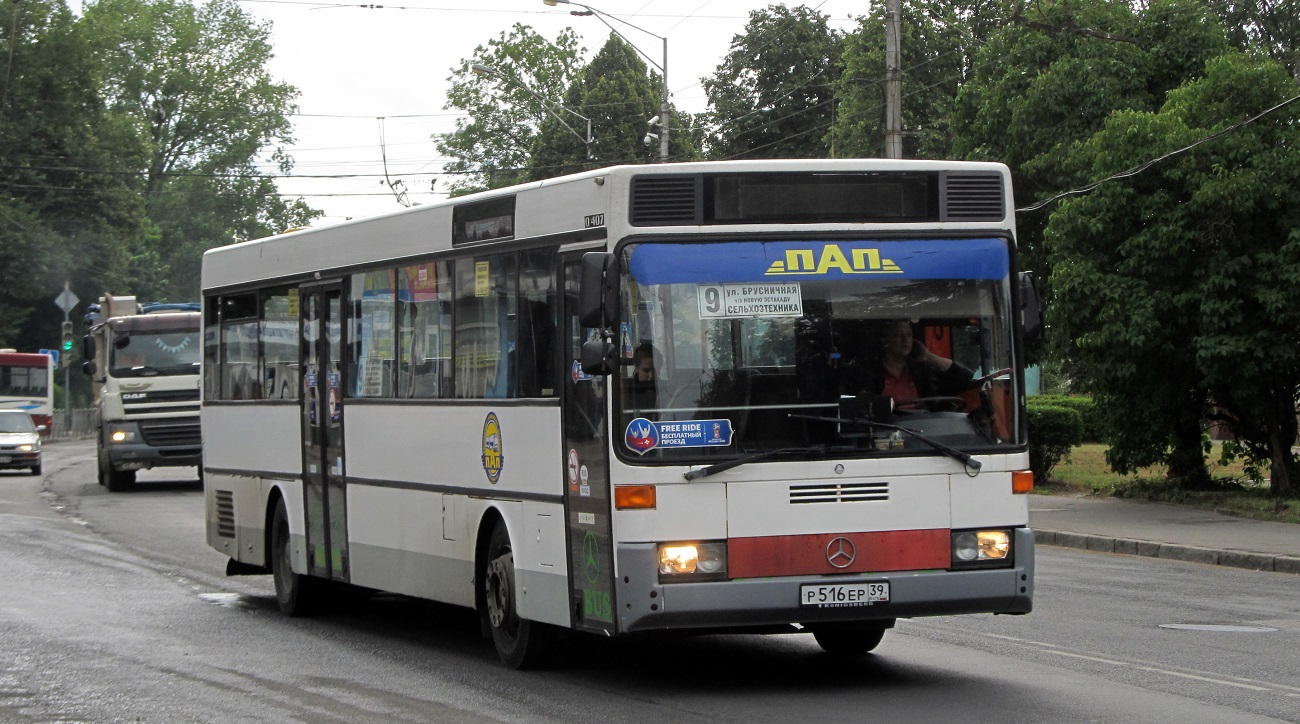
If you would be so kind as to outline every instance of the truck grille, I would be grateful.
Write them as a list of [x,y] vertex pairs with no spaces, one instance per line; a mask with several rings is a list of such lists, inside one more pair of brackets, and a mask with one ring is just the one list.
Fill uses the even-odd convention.
[[201,435],[199,421],[187,417],[184,421],[161,421],[153,423],[144,422],[140,423],[141,432],[145,442],[151,446],[164,447],[186,446],[197,448],[201,447]]

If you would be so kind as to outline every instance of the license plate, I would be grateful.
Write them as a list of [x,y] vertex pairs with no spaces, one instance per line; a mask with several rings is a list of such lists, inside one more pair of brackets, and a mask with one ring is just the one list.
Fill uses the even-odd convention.
[[869,606],[879,602],[888,602],[890,598],[890,584],[886,582],[871,582],[869,583],[835,584],[806,584],[801,586],[801,606],[817,608],[831,608]]

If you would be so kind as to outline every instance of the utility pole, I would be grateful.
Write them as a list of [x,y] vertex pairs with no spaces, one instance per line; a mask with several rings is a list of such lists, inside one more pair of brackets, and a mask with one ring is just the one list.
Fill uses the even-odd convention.
[[901,17],[899,0],[886,0],[886,122],[885,157],[891,159],[901,159],[903,155],[901,112],[901,65],[900,54]]

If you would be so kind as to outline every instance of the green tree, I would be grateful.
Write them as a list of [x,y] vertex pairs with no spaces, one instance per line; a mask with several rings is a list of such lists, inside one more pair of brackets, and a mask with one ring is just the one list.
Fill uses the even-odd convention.
[[[530,179],[538,180],[595,166],[657,162],[660,157],[658,143],[645,143],[649,119],[659,114],[662,95],[662,76],[651,72],[633,47],[614,34],[586,66],[579,71],[564,97],[564,106],[592,120],[592,159],[585,159],[586,148],[582,138],[586,133],[586,126],[574,116],[558,111],[577,134],[564,127],[553,114],[542,123],[530,162]],[[670,156],[678,161],[695,155],[690,135],[673,127],[670,131]]]
[[[255,167],[263,153],[278,161],[280,173],[288,173],[293,162],[282,150],[292,142],[290,116],[295,110],[296,88],[273,80],[265,68],[272,55],[269,24],[259,24],[230,0],[212,0],[199,7],[180,0],[100,0],[86,7],[83,23],[108,109],[131,119],[147,142],[148,156],[135,171],[141,175],[148,212],[156,228],[156,263],[145,263],[149,276],[135,278],[137,296],[197,297],[200,254],[208,248],[282,231],[286,225],[301,225],[319,214],[300,201],[285,202],[275,193],[273,183]],[[170,271],[169,277],[151,276]]]
[[103,107],[91,51],[63,0],[9,0],[0,4],[0,55],[4,68],[0,89],[0,260],[0,346],[28,349],[53,346],[63,315],[51,302],[66,280],[83,300],[106,288],[117,288],[129,274],[131,251],[147,244],[148,230],[136,176],[114,172],[118,165],[143,160],[146,146],[130,120]]
[[[571,28],[564,29],[553,43],[526,25],[516,24],[508,31],[475,48],[470,58],[463,59],[450,76],[446,108],[464,111],[467,116],[456,120],[456,131],[434,136],[438,152],[452,160],[444,164],[444,172],[460,175],[450,188],[453,195],[511,185],[527,179],[538,130],[549,116],[548,108],[555,108],[580,67],[584,51]],[[484,65],[496,72],[475,73],[473,65]],[[585,134],[585,122],[580,131]]]
[[[948,118],[967,64],[966,44],[974,35],[958,4],[928,0],[902,0],[900,76],[905,157],[940,158],[949,156],[950,139]],[[886,115],[885,82],[886,78],[885,19],[883,6],[878,4],[872,13],[859,19],[859,27],[845,38],[841,74],[836,83],[837,106],[830,138],[833,155],[840,157],[879,157],[884,155]]]
[[729,51],[712,76],[702,81],[710,107],[703,119],[708,126],[705,154],[710,159],[757,158],[812,158],[828,156],[830,149],[827,140],[833,119],[836,72],[841,46],[841,35],[828,27],[827,16],[805,7],[772,6],[751,12],[744,33],[733,37]]
[[1293,0],[1217,0],[1207,3],[1219,13],[1233,43],[1243,50],[1260,49],[1288,68],[1295,79],[1300,82],[1300,4]]
[[[1013,8],[1002,29],[992,34],[976,56],[970,79],[960,88],[952,116],[953,155],[960,158],[1003,161],[1012,167],[1018,207],[1086,182],[1065,163],[1073,148],[1099,130],[1111,113],[1121,109],[1156,111],[1168,91],[1203,72],[1205,62],[1229,48],[1222,28],[1200,0],[1155,0],[1144,7],[1121,0],[1057,0]],[[1046,276],[1050,271],[1041,247],[1046,213],[1030,213],[1018,218],[1019,239],[1025,266]]]
[[[1300,389],[1300,132],[1300,106],[1275,107],[1296,95],[1295,83],[1286,68],[1265,58],[1231,52],[1209,62],[1204,76],[1172,92],[1159,112],[1119,111],[1073,155],[1081,170],[1099,178],[1130,168],[1135,160],[1188,150],[1158,162],[1135,176],[1103,184],[1089,195],[1066,203],[1051,216],[1046,239],[1053,258],[1051,322],[1060,339],[1073,340],[1070,353],[1087,361],[1096,404],[1119,435],[1112,439],[1110,463],[1123,473],[1150,462],[1169,462],[1171,475],[1203,476],[1200,425],[1207,413],[1225,421],[1251,456],[1269,462],[1272,492],[1287,495],[1299,470],[1292,449],[1297,440],[1296,402]],[[1255,122],[1242,123],[1268,109],[1275,111]]]

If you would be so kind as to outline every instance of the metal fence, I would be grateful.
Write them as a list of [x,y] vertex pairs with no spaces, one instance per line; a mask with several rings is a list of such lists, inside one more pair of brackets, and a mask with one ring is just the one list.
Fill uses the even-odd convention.
[[94,408],[70,410],[56,409],[53,414],[52,429],[49,440],[75,440],[95,436],[98,425],[98,410]]

